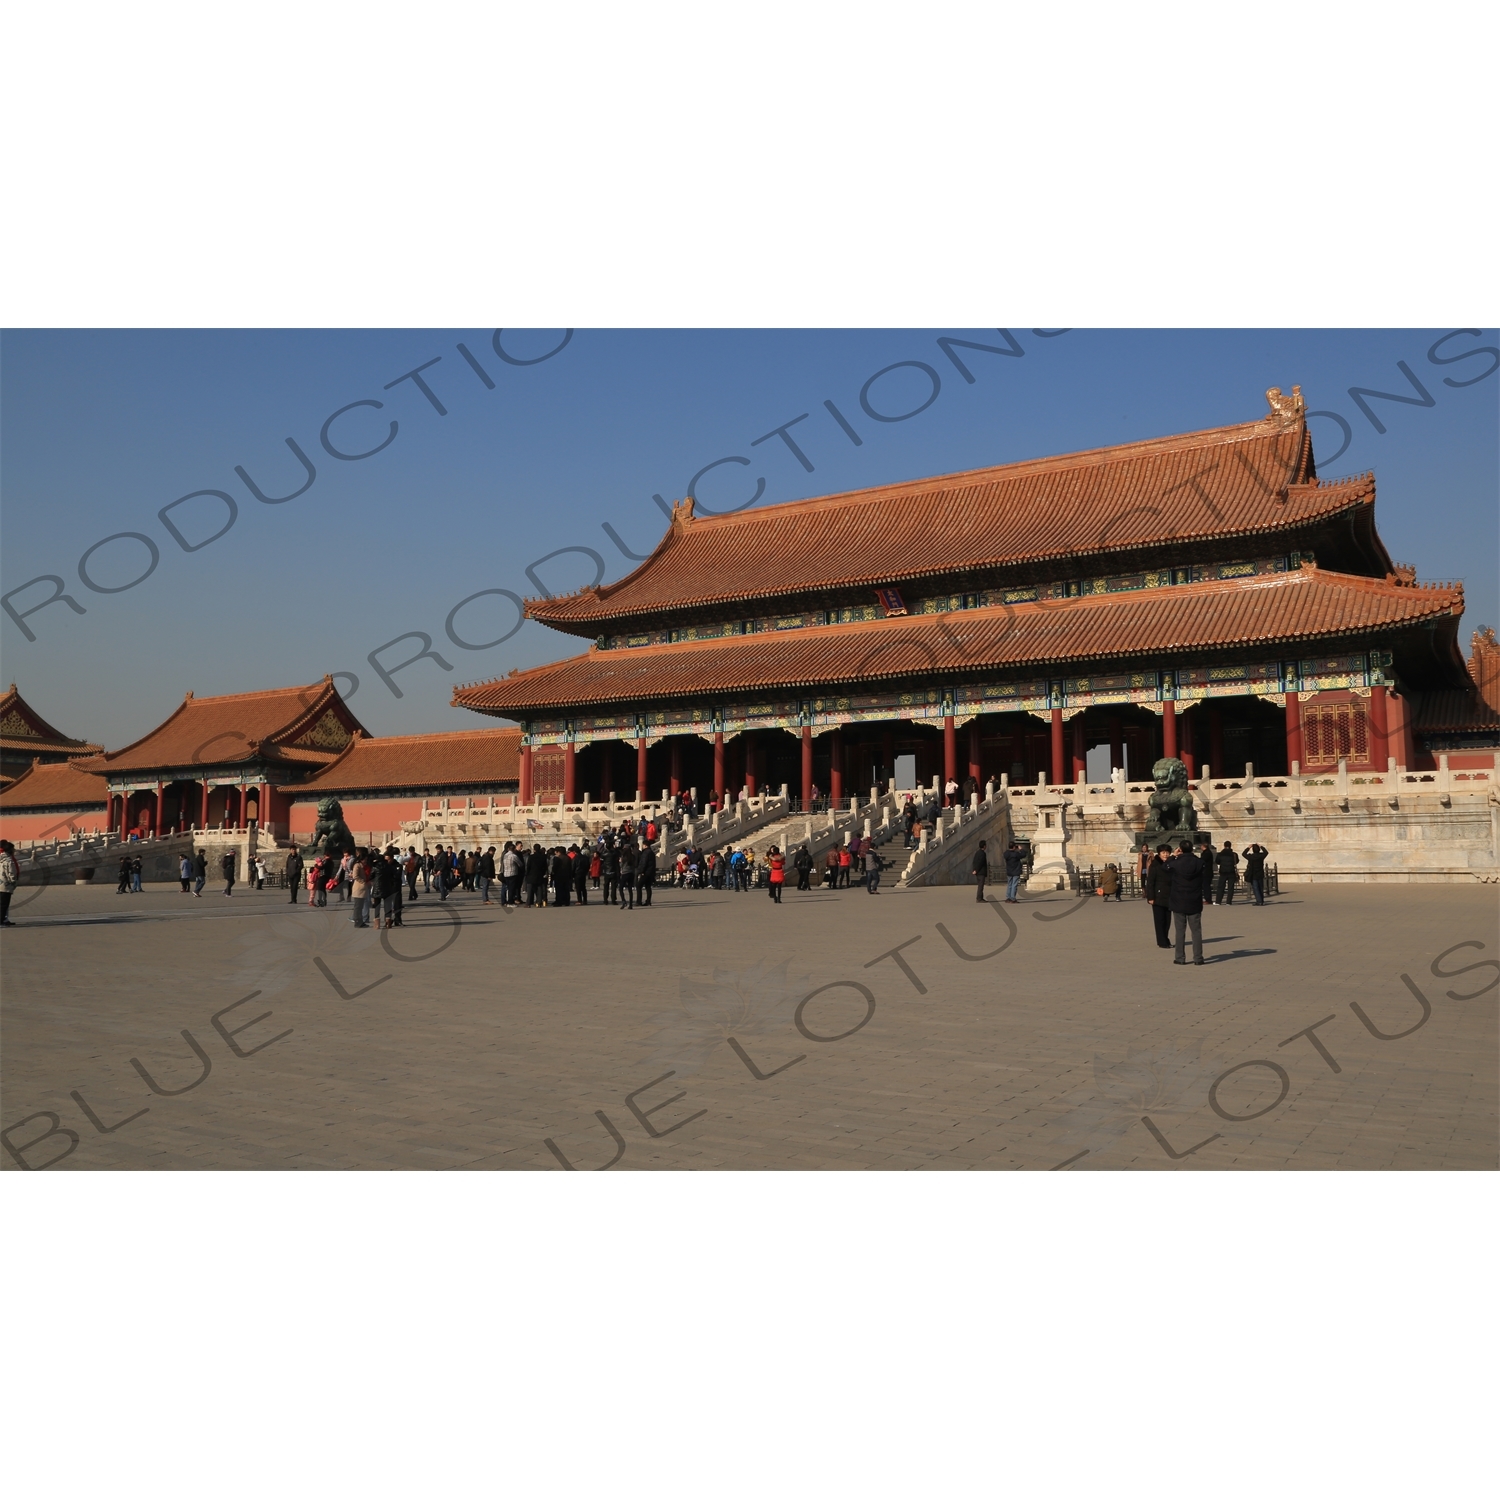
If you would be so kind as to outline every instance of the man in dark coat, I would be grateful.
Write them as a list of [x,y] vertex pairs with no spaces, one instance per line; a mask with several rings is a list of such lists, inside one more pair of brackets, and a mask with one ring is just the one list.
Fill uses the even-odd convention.
[[581,905],[587,904],[589,875],[591,854],[575,845],[569,849],[572,863],[574,890],[577,902]]
[[605,840],[600,853],[602,882],[602,899],[607,904],[617,904],[619,897],[619,850],[611,830],[606,830]]
[[389,929],[398,922],[398,903],[402,880],[400,868],[396,862],[393,848],[388,848],[379,858],[372,873],[371,882],[374,888],[374,899],[371,906],[377,917],[376,925]]
[[1195,965],[1203,965],[1201,917],[1203,905],[1204,862],[1184,847],[1168,862],[1168,900],[1173,916],[1175,952],[1174,964],[1185,964],[1184,941],[1186,931],[1191,931]]
[[1201,898],[1204,906],[1213,906],[1213,891],[1215,860],[1211,837],[1205,834],[1200,834],[1195,841],[1194,855],[1200,866]]
[[1268,851],[1257,843],[1253,843],[1246,849],[1245,860],[1245,876],[1252,893],[1253,903],[1258,906],[1264,905],[1264,869]]
[[1018,893],[1024,865],[1024,855],[1017,842],[1013,838],[1004,852],[1004,867],[1007,883],[1007,894],[1005,899],[1007,904],[1018,904]]
[[555,906],[562,907],[570,904],[572,885],[572,864],[564,848],[556,847],[552,853],[549,870],[549,877],[552,888],[552,901]]
[[290,904],[297,904],[304,870],[304,862],[298,850],[294,847],[286,860],[285,871],[290,894]]
[[539,844],[534,844],[532,852],[526,858],[524,879],[525,903],[529,906],[546,905],[547,859]]
[[1161,844],[1156,847],[1155,856],[1146,867],[1143,882],[1144,893],[1152,914],[1158,948],[1171,947],[1170,933],[1172,917],[1169,902],[1169,888],[1170,870],[1168,857],[1171,845]]
[[809,877],[813,866],[813,860],[807,845],[803,844],[799,849],[793,860],[798,876],[796,889],[800,891],[810,891]]
[[1231,842],[1226,840],[1215,859],[1215,865],[1217,880],[1214,900],[1216,905],[1232,905],[1235,887],[1237,883],[1239,858],[1232,848]]
[[636,859],[640,857],[640,851],[636,844],[636,834],[625,834],[619,841],[619,906],[622,910],[633,909],[636,902]]
[[226,884],[224,895],[230,897],[235,880],[236,864],[236,854],[231,851],[221,857],[221,868]]
[[650,907],[656,876],[656,857],[653,843],[647,842],[641,848],[637,858],[636,871],[637,904]]
[[399,846],[391,845],[386,849],[385,854],[390,860],[395,872],[395,888],[389,904],[392,909],[392,926],[402,926],[404,880]]
[[988,859],[986,851],[986,841],[981,839],[973,860],[972,869],[976,884],[976,900],[982,902],[984,898],[984,888],[988,878]]

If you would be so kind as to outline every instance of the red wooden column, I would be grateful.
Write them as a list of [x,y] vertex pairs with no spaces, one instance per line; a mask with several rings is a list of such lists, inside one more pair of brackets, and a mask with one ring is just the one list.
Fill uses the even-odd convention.
[[563,781],[562,800],[564,804],[574,804],[577,800],[576,789],[576,756],[575,745],[571,739],[564,743],[563,766]]
[[598,743],[600,766],[600,798],[607,802],[613,791],[614,740],[603,740]]
[[648,794],[647,786],[648,770],[647,758],[648,744],[646,736],[640,735],[637,740],[637,770],[636,777],[638,801],[646,801]]
[[968,737],[968,749],[969,775],[979,787],[982,795],[982,763],[980,729],[978,718],[970,721]]
[[1064,742],[1062,708],[1054,707],[1051,711],[1050,781],[1056,786],[1064,783]]
[[1110,741],[1110,762],[1111,770],[1122,769],[1124,764],[1123,755],[1123,729],[1121,716],[1117,714],[1112,714],[1109,719]]
[[[725,759],[725,748],[723,731],[715,731],[714,741],[713,768],[715,796],[722,806],[726,790]],[[679,788],[674,780],[674,792]]]
[[520,750],[519,781],[519,794],[522,804],[528,804],[532,801],[533,787],[532,746],[523,744]]
[[1086,775],[1086,750],[1084,740],[1084,725],[1082,713],[1072,719],[1071,739],[1072,778],[1075,784],[1084,782]]
[[1222,713],[1219,707],[1211,704],[1208,708],[1209,726],[1209,774],[1225,775]]
[[1177,739],[1177,724],[1174,700],[1168,699],[1164,701],[1163,724],[1163,757],[1168,759],[1177,758],[1178,754]]
[[158,780],[156,792],[156,802],[153,832],[158,837],[162,837],[164,830],[165,801],[163,784]]
[[744,776],[747,795],[754,797],[758,794],[758,782],[757,747],[753,734],[748,730],[743,732],[741,738],[744,760]]
[[1370,751],[1373,768],[1383,774],[1387,769],[1389,755],[1388,742],[1387,689],[1380,684],[1371,687],[1371,696],[1369,708]]
[[842,731],[836,728],[830,735],[830,795],[835,805],[844,797],[844,762],[845,756]]
[[202,786],[200,828],[206,829],[208,825],[210,788],[208,780],[204,779]]
[[1387,692],[1388,727],[1387,731],[1387,754],[1397,759],[1398,767],[1409,768],[1413,765],[1413,748],[1411,736],[1411,718],[1408,700],[1401,695]]
[[676,798],[681,790],[682,776],[681,741],[674,737],[670,746],[670,771],[669,782],[671,795]]
[[1287,769],[1289,774],[1304,761],[1302,728],[1301,723],[1299,698],[1296,691],[1287,691],[1285,709]]
[[952,713],[944,716],[943,727],[944,763],[944,794],[948,782],[957,780],[956,773],[957,767],[956,734],[954,719]]
[[804,811],[810,810],[813,780],[812,773],[812,740],[810,724],[803,723],[801,730],[801,759],[802,807]]

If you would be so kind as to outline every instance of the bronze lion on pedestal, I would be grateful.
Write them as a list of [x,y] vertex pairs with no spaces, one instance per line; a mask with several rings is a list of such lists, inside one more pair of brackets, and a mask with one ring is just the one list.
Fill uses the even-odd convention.
[[1148,814],[1140,842],[1150,847],[1162,842],[1190,843],[1197,830],[1197,816],[1185,765],[1180,759],[1173,757],[1158,759],[1153,766],[1154,790],[1148,800]]
[[325,856],[337,861],[346,853],[353,853],[356,847],[352,833],[343,819],[341,804],[335,797],[325,797],[317,803],[317,822],[313,831],[312,842],[302,850],[305,857]]

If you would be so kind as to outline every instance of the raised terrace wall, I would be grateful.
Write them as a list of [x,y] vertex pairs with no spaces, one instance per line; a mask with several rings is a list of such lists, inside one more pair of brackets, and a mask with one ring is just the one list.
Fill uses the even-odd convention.
[[[1462,768],[1443,755],[1436,770],[1354,774],[1345,771],[1305,777],[1219,777],[1193,782],[1199,830],[1211,835],[1217,847],[1228,839],[1238,853],[1254,841],[1266,847],[1283,883],[1339,882],[1492,882],[1500,880],[1500,769],[1494,752],[1464,755]],[[1115,782],[1061,787],[1067,836],[1065,856],[1074,868],[1132,859],[1136,837],[1144,829],[1151,784]],[[1010,787],[1013,827],[1020,837],[1030,837],[1035,829],[1035,787]]]

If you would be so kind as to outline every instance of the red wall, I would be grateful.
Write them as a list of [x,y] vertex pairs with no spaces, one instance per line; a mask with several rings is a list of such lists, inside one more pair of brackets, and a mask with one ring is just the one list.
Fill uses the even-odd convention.
[[54,812],[41,813],[9,812],[0,814],[0,836],[15,842],[55,838],[68,839],[76,828],[88,833],[106,831],[107,814],[103,806],[96,809],[61,814]]
[[[359,799],[342,796],[338,799],[344,807],[344,818],[354,835],[398,831],[403,823],[413,823],[422,816],[422,798],[418,796],[373,796]],[[291,806],[291,831],[294,837],[306,844],[318,820],[318,802],[294,802]],[[495,799],[503,804],[511,797],[509,792],[498,792]],[[450,799],[450,804],[463,807],[463,796]],[[483,802],[483,798],[475,795],[474,802]],[[428,802],[435,802],[438,798],[428,798]]]

